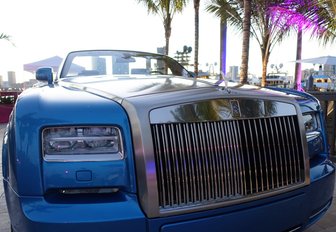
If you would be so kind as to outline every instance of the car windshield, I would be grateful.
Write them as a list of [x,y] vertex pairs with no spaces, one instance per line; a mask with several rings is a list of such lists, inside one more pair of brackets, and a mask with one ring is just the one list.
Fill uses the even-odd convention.
[[64,66],[60,74],[60,78],[86,76],[114,75],[121,76],[127,76],[132,75],[132,76],[157,75],[174,75],[187,77],[191,76],[185,68],[176,61],[169,57],[164,55],[149,53],[129,51],[100,50],[98,51],[79,51],[70,53],[65,60]]

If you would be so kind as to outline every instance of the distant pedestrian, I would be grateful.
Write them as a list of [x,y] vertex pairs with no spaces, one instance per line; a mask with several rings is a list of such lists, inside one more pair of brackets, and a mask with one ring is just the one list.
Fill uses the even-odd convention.
[[322,65],[319,65],[318,75],[323,75]]
[[307,85],[306,85],[307,87],[307,91],[309,91],[313,90],[314,86],[314,78],[311,73],[310,75],[307,79]]

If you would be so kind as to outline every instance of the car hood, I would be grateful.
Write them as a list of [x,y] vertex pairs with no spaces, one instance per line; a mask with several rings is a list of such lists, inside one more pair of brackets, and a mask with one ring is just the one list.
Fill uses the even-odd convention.
[[297,96],[254,86],[246,85],[240,85],[236,83],[224,83],[218,84],[218,82],[211,80],[204,80],[188,78],[167,76],[163,76],[146,77],[140,78],[136,77],[113,77],[113,78],[105,76],[74,78],[65,79],[58,82],[59,85],[70,89],[80,90],[94,94],[106,98],[112,99],[120,103],[126,99],[131,101],[135,100],[144,99],[150,100],[152,102],[157,100],[161,102],[167,98],[174,99],[178,101],[182,99],[186,100],[194,98],[215,97],[214,94],[218,97],[252,97],[254,96],[259,98],[264,97],[269,97],[292,98]]
[[158,76],[149,78],[143,77],[144,78],[132,77],[122,77],[91,77],[73,78],[62,80],[59,84],[65,86],[83,90],[88,92],[92,92],[101,95],[117,98],[123,99],[132,97],[148,95],[166,92],[178,91],[194,89],[208,87],[212,87],[211,83],[201,82],[194,79],[177,77]]

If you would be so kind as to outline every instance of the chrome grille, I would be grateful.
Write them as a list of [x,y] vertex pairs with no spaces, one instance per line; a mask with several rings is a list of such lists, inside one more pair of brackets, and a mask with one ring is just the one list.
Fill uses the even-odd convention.
[[151,124],[154,146],[159,198],[160,209],[169,209],[181,207],[227,201],[235,199],[246,198],[271,191],[278,190],[303,183],[305,178],[303,150],[297,116],[289,116],[262,118],[258,119],[246,119],[219,121],[184,123]]

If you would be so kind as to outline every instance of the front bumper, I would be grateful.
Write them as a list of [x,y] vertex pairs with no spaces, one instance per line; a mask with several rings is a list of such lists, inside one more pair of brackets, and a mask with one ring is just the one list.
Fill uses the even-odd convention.
[[207,231],[273,231],[302,230],[315,222],[324,214],[331,204],[335,181],[335,166],[327,161],[310,168],[311,183],[307,186],[294,191],[260,200],[238,205],[200,212],[154,219],[147,219],[141,210],[136,195],[120,193],[112,198],[89,203],[77,199],[73,202],[55,201],[51,202],[42,197],[26,197],[18,196],[9,186],[8,182],[4,181],[7,205],[12,225],[15,231],[26,232],[81,231],[85,232],[98,231],[102,232],[115,231],[173,232],[177,231],[182,232],[192,231],[196,232]]
[[5,180],[4,185],[6,194],[6,198],[10,219],[14,231],[21,232],[69,232],[77,231],[86,232],[98,231],[102,232],[109,231],[145,231],[146,225],[146,221],[144,216],[139,207],[136,196],[119,193],[112,198],[106,198],[89,203],[85,202],[81,199],[75,199],[70,203],[69,199],[66,201],[57,202],[57,200],[49,201],[42,197],[18,197],[15,193],[9,186]]

